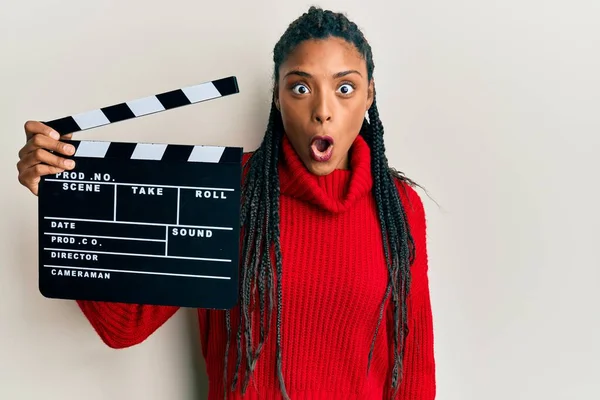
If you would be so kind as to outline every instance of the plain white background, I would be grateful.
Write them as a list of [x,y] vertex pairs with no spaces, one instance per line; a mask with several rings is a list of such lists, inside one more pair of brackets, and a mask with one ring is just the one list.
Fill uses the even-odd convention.
[[[439,400],[588,400],[600,398],[600,325],[599,190],[598,185],[600,134],[600,4],[597,0],[551,1],[534,0],[366,1],[321,1],[322,6],[345,12],[363,28],[374,49],[378,98],[390,162],[426,187],[431,198],[421,191],[429,221],[430,278],[435,325]],[[74,138],[228,145],[256,148],[265,129],[270,96],[272,48],[288,24],[311,5],[301,1],[257,1],[253,2],[26,0],[2,3],[0,15],[1,92],[0,107],[2,202],[0,285],[0,398],[9,400],[194,399],[206,397],[205,365],[199,354],[195,312],[183,309],[144,344],[126,350],[114,351],[102,344],[73,302],[44,299],[37,290],[37,198],[17,183],[17,150],[24,144],[23,123],[28,119],[52,119],[228,75],[237,75],[241,90],[239,95],[78,134]]]

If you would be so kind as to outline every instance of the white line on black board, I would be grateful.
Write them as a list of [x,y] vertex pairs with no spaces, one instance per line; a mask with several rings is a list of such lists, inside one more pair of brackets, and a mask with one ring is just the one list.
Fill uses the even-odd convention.
[[114,186],[114,213],[113,218],[115,222],[117,219],[117,191],[118,187],[116,186]]
[[87,222],[108,223],[112,224],[115,223],[120,224],[141,225],[174,227],[193,228],[203,229],[222,230],[231,230],[234,228],[228,227],[199,226],[189,225],[178,225],[174,224],[154,223],[141,222],[123,221],[100,220],[90,219],[85,219],[62,217],[44,217],[44,219],[57,220],[74,221]]
[[84,270],[91,271],[108,272],[123,273],[138,274],[155,275],[172,276],[183,277],[200,278],[213,279],[230,280],[232,277],[200,275],[186,274],[169,273],[157,272],[145,271],[123,270],[112,269],[90,268],[67,266],[48,265],[44,265],[45,268],[60,268],[65,269]]
[[176,221],[177,225],[179,225],[180,209],[180,194],[181,190],[179,187],[177,190],[177,212],[176,216],[177,220]]
[[203,187],[179,186],[172,185],[152,184],[133,183],[117,182],[88,181],[81,180],[55,179],[46,178],[46,181],[53,182],[76,183],[88,183],[110,185],[126,186],[153,187],[171,188],[186,189],[197,190],[220,191],[236,191],[232,188],[225,188]]
[[90,250],[80,250],[61,248],[44,248],[45,252],[46,251],[73,252],[91,254],[104,254],[111,255],[132,256],[143,257],[158,258],[181,259],[203,261],[226,262],[231,262],[231,260],[225,259],[202,258],[198,257],[173,256],[146,254],[130,253],[110,252]]
[[70,234],[55,232],[45,232],[44,235],[51,235],[66,236],[91,238],[110,239],[140,241],[164,242],[166,240],[158,239],[148,239],[144,238],[126,237],[101,236],[92,235],[74,234]]

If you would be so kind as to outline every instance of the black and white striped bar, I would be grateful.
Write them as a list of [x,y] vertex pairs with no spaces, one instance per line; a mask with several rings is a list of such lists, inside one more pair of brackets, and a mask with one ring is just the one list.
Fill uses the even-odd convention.
[[239,88],[236,76],[232,76],[207,82],[133,100],[49,121],[43,122],[62,135],[90,129],[114,123],[160,112],[180,107],[239,93]]
[[241,149],[237,147],[192,145],[157,143],[136,143],[101,141],[76,141],[72,140],[67,142],[73,145],[77,149],[72,158],[107,158],[123,160],[144,160],[211,163],[239,163]]

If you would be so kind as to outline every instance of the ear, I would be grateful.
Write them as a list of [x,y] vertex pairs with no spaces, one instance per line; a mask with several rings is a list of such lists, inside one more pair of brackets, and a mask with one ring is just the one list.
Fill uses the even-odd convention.
[[365,111],[368,111],[371,107],[374,101],[375,96],[374,81],[375,80],[371,79],[368,89],[367,106]]

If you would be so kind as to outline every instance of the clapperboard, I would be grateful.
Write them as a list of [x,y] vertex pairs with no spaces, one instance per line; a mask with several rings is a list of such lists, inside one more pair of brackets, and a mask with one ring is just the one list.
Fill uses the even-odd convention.
[[[77,148],[72,158],[77,163],[74,170],[43,177],[39,185],[39,290],[47,298],[88,300],[204,308],[228,309],[236,304],[238,296],[239,225],[242,148],[177,144],[117,142],[82,140],[64,140]],[[228,77],[47,122],[62,135],[239,93],[236,77]]]

